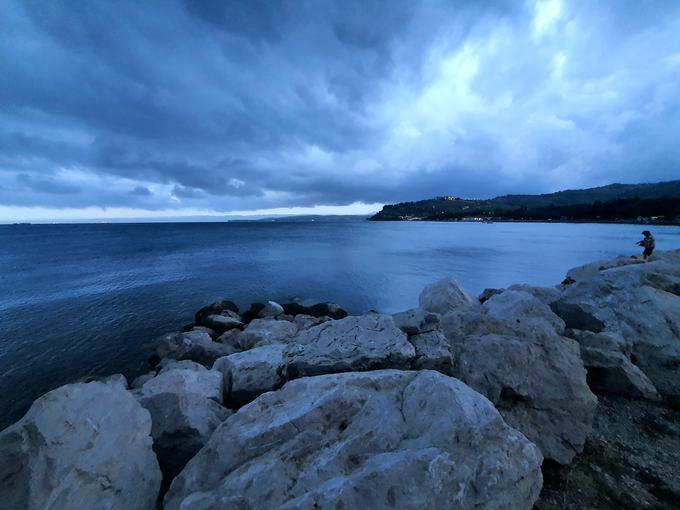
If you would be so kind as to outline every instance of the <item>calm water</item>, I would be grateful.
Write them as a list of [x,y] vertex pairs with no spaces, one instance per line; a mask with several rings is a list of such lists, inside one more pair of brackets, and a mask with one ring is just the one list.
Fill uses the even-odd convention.
[[[416,306],[419,292],[426,283],[451,274],[475,295],[487,287],[507,286],[514,283],[557,284],[569,268],[592,260],[639,252],[634,244],[640,237],[641,226],[620,225],[496,223],[492,224],[448,223],[378,223],[354,220],[342,222],[251,222],[247,223],[52,225],[0,226],[0,428],[19,418],[33,399],[50,389],[88,374],[123,372],[130,377],[144,371],[152,338],[190,322],[196,309],[219,298],[231,298],[241,306],[268,298],[283,302],[297,297],[310,302],[329,300],[337,302],[354,314],[373,309],[390,313]],[[680,228],[658,226],[655,231],[660,249],[680,248]]]

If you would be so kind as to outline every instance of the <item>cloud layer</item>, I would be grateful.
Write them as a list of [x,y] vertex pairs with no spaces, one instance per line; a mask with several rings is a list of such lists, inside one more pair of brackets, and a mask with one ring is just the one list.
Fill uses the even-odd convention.
[[110,208],[142,211],[219,212],[390,202],[447,194],[486,197],[509,192],[540,192],[618,182],[656,181],[680,177],[680,2],[629,0],[602,2],[554,0],[520,2],[376,1],[157,1],[83,2],[8,1],[0,14],[0,214],[17,216],[31,206],[46,211]]

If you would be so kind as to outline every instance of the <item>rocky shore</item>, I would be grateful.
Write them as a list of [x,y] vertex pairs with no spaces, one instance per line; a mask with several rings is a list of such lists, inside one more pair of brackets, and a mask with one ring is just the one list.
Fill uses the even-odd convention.
[[552,287],[516,285],[506,289],[488,289],[478,298],[471,297],[451,277],[431,284],[422,291],[417,308],[392,315],[373,313],[350,317],[336,304],[257,303],[243,311],[226,299],[197,311],[194,323],[158,339],[149,373],[129,382],[121,375],[63,386],[37,399],[22,419],[0,433],[0,501],[8,509],[214,510],[218,509],[407,508],[561,509],[566,508],[676,508],[680,497],[680,296],[680,254],[679,250],[656,254],[647,263],[627,256],[571,269],[562,283]]

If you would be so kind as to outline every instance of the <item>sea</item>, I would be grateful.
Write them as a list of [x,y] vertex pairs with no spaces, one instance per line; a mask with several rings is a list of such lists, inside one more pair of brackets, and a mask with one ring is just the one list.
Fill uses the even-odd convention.
[[157,337],[191,322],[197,309],[218,299],[229,298],[244,308],[257,301],[336,302],[353,315],[373,310],[390,314],[416,306],[421,288],[438,279],[452,275],[474,296],[487,287],[505,287],[515,283],[550,285],[560,283],[569,268],[600,259],[637,254],[642,250],[635,245],[643,228],[651,228],[657,239],[657,250],[680,248],[680,227],[614,224],[417,222],[370,222],[363,218],[317,218],[307,221],[254,221],[209,223],[0,225],[0,429],[22,417],[34,399],[57,386],[85,377],[122,373],[131,378],[148,370],[148,360]]

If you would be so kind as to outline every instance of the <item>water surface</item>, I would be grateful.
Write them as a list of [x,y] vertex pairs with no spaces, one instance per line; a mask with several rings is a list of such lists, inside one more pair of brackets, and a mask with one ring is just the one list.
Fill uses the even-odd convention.
[[[641,226],[594,224],[374,222],[354,220],[350,221],[153,224],[23,225],[0,226],[0,428],[19,418],[33,399],[50,389],[88,374],[122,372],[131,377],[144,371],[150,348],[149,340],[190,322],[196,309],[215,300],[228,297],[242,306],[264,299],[317,301],[334,300],[355,315],[369,310],[395,312],[415,306],[423,285],[450,274],[474,295],[489,287],[502,287],[517,283],[548,285],[560,282],[568,268],[598,259],[640,252],[634,244],[640,237]],[[680,248],[680,229],[676,227],[654,227],[660,249]]]

